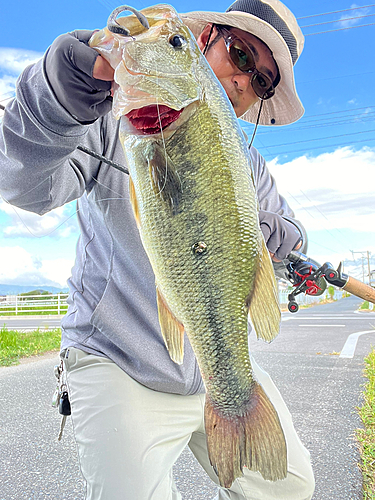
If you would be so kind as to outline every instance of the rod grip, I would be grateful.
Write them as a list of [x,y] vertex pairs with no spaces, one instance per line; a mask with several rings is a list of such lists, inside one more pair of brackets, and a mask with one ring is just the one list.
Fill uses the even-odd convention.
[[363,299],[375,304],[375,289],[354,278],[349,276],[347,283],[343,287],[343,289],[356,296]]

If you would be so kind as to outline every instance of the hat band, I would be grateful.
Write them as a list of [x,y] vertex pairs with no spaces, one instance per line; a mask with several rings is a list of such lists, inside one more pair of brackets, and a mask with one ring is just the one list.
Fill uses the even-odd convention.
[[263,20],[275,28],[283,38],[288,47],[294,65],[298,59],[297,42],[295,38],[285,22],[275,11],[270,5],[264,3],[260,0],[236,0],[227,10],[226,12],[235,11],[239,11],[253,15]]

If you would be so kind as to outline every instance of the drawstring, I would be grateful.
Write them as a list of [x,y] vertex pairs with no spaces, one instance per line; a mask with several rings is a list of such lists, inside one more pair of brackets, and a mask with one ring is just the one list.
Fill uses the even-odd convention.
[[259,111],[257,117],[255,126],[252,137],[250,142],[249,149],[251,148],[254,140],[257,129],[259,124],[260,116],[262,109],[263,104],[263,100],[260,100],[260,104]]
[[203,55],[206,55],[206,53],[208,49],[209,44],[212,33],[214,28],[214,24],[212,24],[211,27],[207,41],[203,51]]

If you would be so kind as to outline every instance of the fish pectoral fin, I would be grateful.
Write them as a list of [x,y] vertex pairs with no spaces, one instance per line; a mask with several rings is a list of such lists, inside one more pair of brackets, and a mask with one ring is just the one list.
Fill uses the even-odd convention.
[[134,183],[133,182],[131,176],[129,176],[129,194],[131,205],[132,205],[134,214],[138,228],[141,226],[139,209],[135,191]]
[[182,190],[181,180],[175,166],[163,147],[156,143],[152,143],[147,146],[146,157],[149,167],[150,175],[153,188],[155,194],[160,196],[169,207],[174,216],[178,211],[181,200]]
[[157,294],[157,302],[160,326],[164,341],[171,358],[176,364],[182,364],[184,355],[184,326],[179,322],[170,309],[158,287],[156,288]]
[[262,249],[260,257],[260,265],[255,278],[254,287],[252,291],[249,295],[246,301],[249,309],[250,316],[258,338],[261,338],[270,343],[279,333],[281,317],[281,313],[279,305],[277,285],[271,259],[264,240],[262,237]]

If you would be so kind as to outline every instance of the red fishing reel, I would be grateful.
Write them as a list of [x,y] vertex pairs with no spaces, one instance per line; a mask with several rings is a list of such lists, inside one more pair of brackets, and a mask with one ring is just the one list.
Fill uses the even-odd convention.
[[288,278],[293,285],[294,289],[288,296],[288,310],[293,313],[298,311],[299,306],[295,299],[298,294],[303,293],[313,296],[319,296],[323,294],[327,287],[327,281],[332,284],[340,288],[344,287],[349,277],[341,273],[341,263],[337,270],[333,269],[332,263],[327,262],[321,266],[315,261],[309,258],[305,255],[296,251],[292,251],[288,256],[289,262],[287,266],[288,274]]

